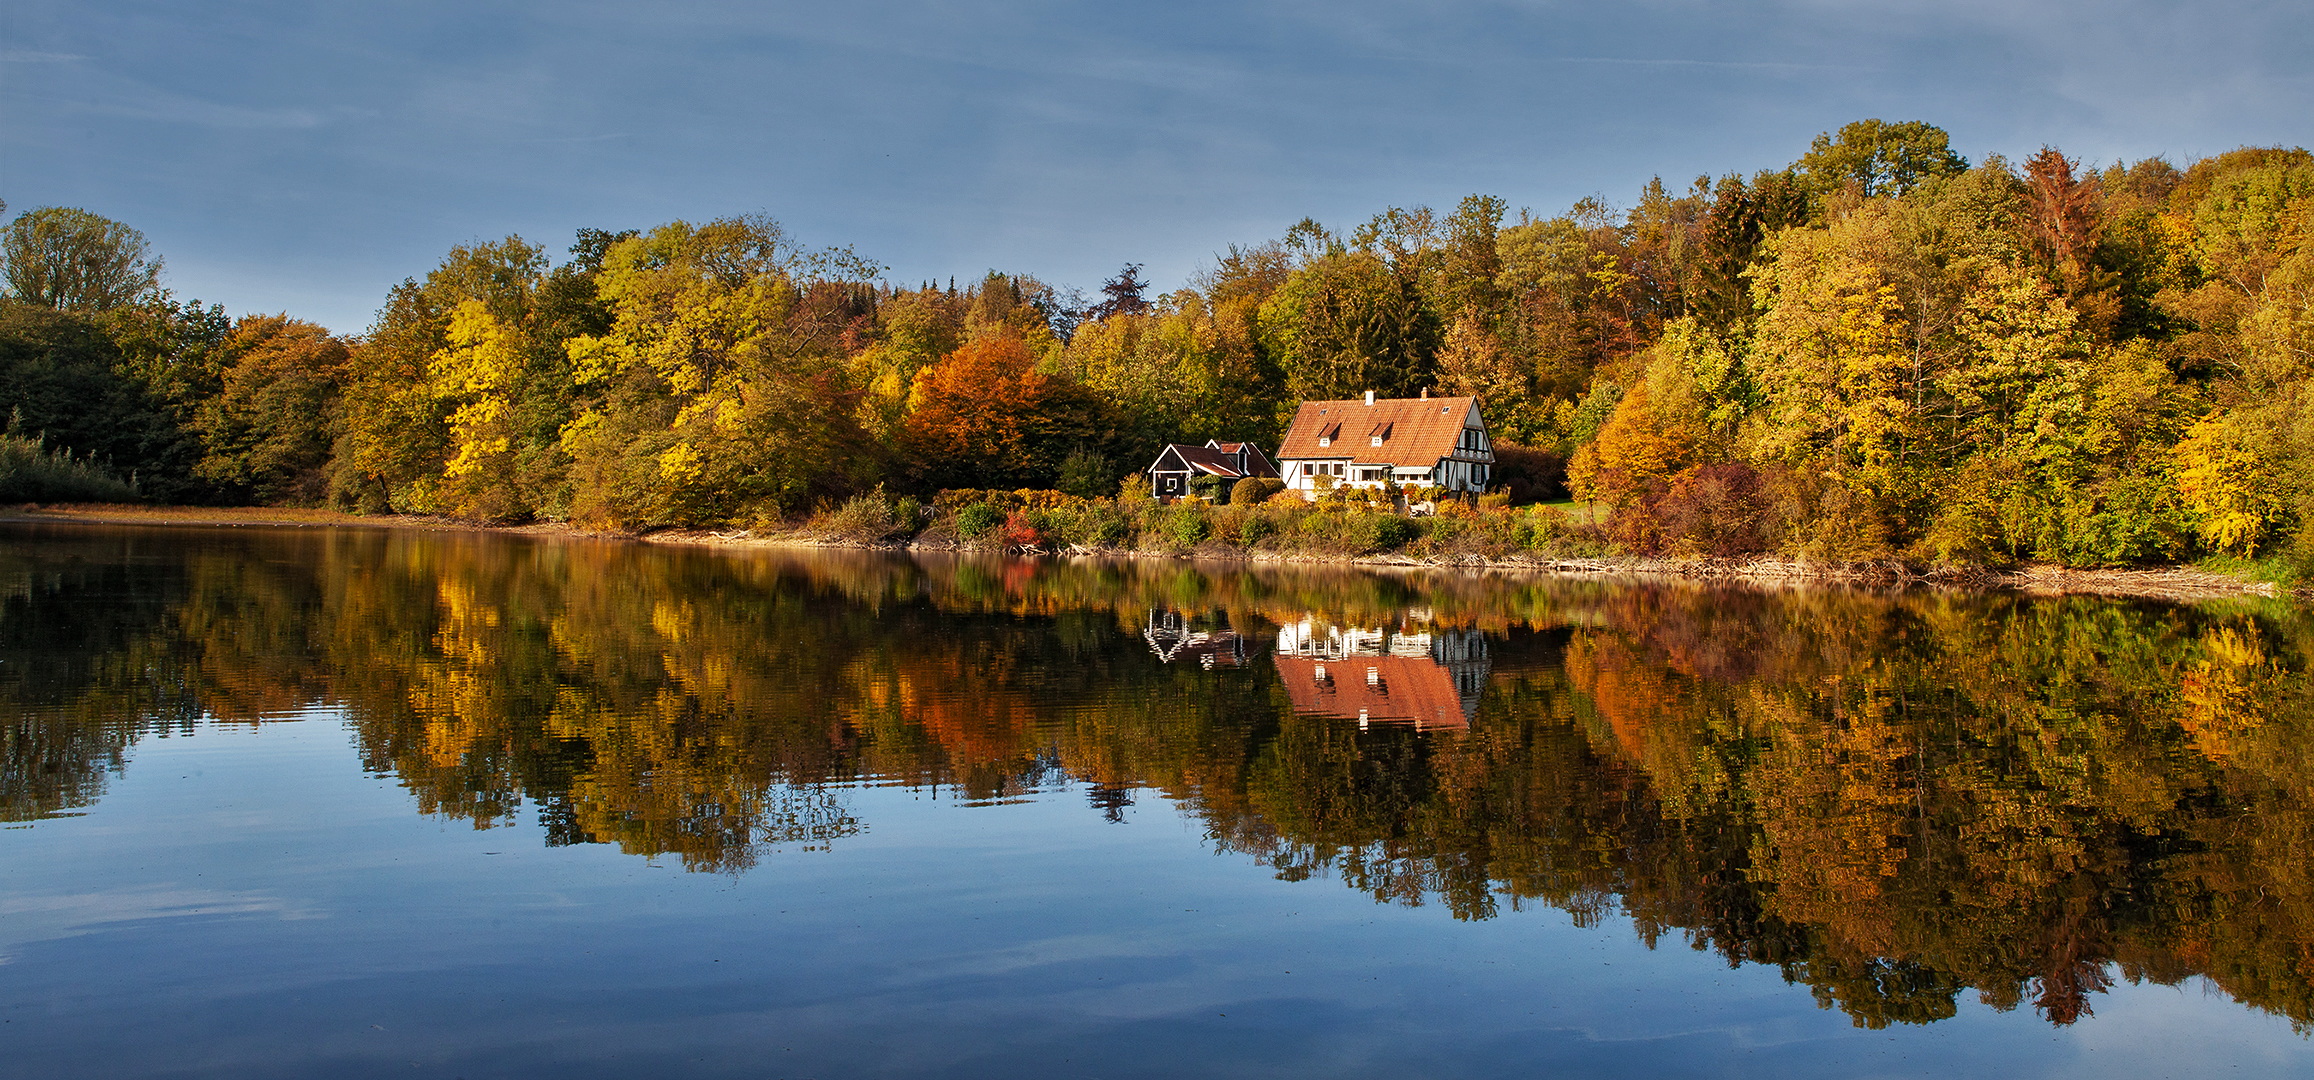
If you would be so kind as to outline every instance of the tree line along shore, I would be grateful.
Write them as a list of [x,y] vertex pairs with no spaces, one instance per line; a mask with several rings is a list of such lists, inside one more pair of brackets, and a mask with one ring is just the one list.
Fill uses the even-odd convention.
[[[1304,219],[1275,240],[1228,246],[1185,286],[1158,295],[1131,264],[1090,296],[1015,272],[905,285],[850,248],[805,248],[760,214],[630,231],[583,228],[562,258],[521,237],[454,247],[433,270],[393,286],[367,332],[346,337],[283,313],[234,316],[163,289],[160,260],[133,228],[84,210],[42,206],[17,215],[1,231],[0,502],[98,501],[296,507],[615,531],[751,532],[852,542],[1510,561],[1622,557],[1955,567],[2137,567],[2197,563],[2288,584],[2314,566],[2314,153],[2251,147],[2203,159],[2092,165],[2046,147],[2022,161],[1963,158],[1931,124],[1864,120],[1821,135],[1787,168],[1647,185],[1626,208],[1593,197],[1548,217],[1474,194],[1448,212],[1394,206],[1347,230]],[[1500,461],[1491,493],[1416,519],[1389,496],[1217,490],[1187,502],[1150,502],[1137,471],[1167,442],[1274,445],[1298,402],[1364,393],[1480,398]]]

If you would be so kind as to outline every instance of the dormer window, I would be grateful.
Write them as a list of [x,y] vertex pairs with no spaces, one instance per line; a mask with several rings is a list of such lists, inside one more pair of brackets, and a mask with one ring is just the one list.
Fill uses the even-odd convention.
[[1384,436],[1376,435],[1371,438],[1371,447],[1381,447],[1384,441]]

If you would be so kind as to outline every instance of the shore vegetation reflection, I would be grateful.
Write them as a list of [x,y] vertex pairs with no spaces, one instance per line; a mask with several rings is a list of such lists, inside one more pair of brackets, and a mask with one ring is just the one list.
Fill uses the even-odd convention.
[[603,843],[705,872],[745,873],[776,853],[841,847],[865,828],[845,793],[858,785],[905,785],[980,804],[1072,785],[1110,822],[1160,802],[1201,823],[1211,844],[1294,880],[1330,878],[1391,904],[1434,904],[1465,920],[1541,904],[1592,925],[1619,913],[1651,944],[1671,937],[1739,964],[1767,964],[1866,1027],[1950,1018],[1963,994],[2071,1024],[2115,978],[2172,984],[2199,976],[2248,1005],[2314,1024],[2313,626],[2300,608],[2263,601],[2174,604],[1932,591],[1768,590],[1665,583],[1138,562],[704,551],[376,531],[231,533],[13,525],[0,535],[0,818],[18,822],[92,812],[142,740],[333,710],[352,728],[365,769],[399,778],[420,812],[491,828],[532,813],[552,844]]

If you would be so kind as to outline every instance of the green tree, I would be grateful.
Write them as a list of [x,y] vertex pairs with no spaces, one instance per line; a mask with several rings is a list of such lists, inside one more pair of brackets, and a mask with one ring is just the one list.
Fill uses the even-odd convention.
[[[805,296],[791,272],[822,263],[795,253],[776,224],[764,218],[735,218],[695,226],[680,220],[610,246],[596,288],[615,316],[608,333],[571,338],[565,345],[572,371],[590,402],[562,431],[561,447],[573,457],[572,515],[578,519],[624,527],[756,523],[871,482],[881,463],[859,422],[860,397],[832,340],[795,331],[790,322]],[[476,336],[474,348],[487,348],[487,336]]]
[[1365,250],[1329,250],[1312,259],[1287,278],[1260,306],[1260,324],[1264,341],[1283,373],[1288,393],[1295,398],[1343,398],[1371,389],[1382,396],[1410,396],[1430,382],[1438,325],[1413,282],[1399,275],[1381,255]]
[[0,235],[0,276],[4,276],[9,295],[24,303],[80,311],[104,311],[158,296],[162,263],[141,232],[124,224],[78,208],[40,207],[17,216]]
[[349,354],[348,346],[320,326],[280,315],[243,317],[223,347],[224,365],[217,394],[201,402],[193,420],[205,451],[196,473],[232,498],[272,502],[317,503],[327,495],[326,467],[335,427],[340,383]]
[[48,448],[91,458],[124,478],[134,477],[141,488],[157,462],[172,476],[184,475],[176,454],[184,444],[173,417],[146,385],[123,370],[121,351],[101,317],[0,299],[0,420],[13,435],[43,439]]
[[1928,179],[1960,173],[1968,168],[1968,161],[1950,149],[1948,133],[1922,121],[1887,122],[1875,118],[1844,124],[1836,135],[1824,132],[1815,138],[1808,153],[1795,164],[1795,169],[1808,178],[1820,191],[1829,193],[1853,183],[1863,196],[1904,195]]

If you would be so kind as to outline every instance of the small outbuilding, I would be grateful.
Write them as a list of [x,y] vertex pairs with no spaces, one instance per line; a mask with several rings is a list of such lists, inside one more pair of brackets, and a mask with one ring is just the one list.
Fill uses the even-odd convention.
[[1191,493],[1190,481],[1199,476],[1213,476],[1230,483],[1249,477],[1280,477],[1278,469],[1259,448],[1250,443],[1210,441],[1203,446],[1169,443],[1146,471],[1151,479],[1151,493],[1160,499],[1175,499]]

